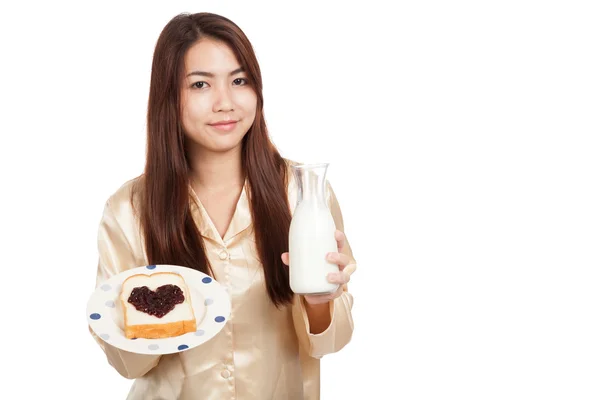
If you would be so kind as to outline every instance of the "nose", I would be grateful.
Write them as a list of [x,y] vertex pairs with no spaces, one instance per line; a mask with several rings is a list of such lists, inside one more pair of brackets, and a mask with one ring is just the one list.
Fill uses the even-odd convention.
[[231,90],[227,87],[223,87],[215,90],[215,97],[213,105],[213,112],[228,112],[233,110],[233,106],[234,102],[233,102]]

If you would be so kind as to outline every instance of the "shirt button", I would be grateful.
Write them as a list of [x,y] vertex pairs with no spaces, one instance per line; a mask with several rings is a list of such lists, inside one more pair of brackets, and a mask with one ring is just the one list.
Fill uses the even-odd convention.
[[222,260],[224,260],[228,258],[228,254],[227,251],[223,250],[222,250],[219,255],[219,258]]
[[231,375],[230,371],[226,370],[224,370],[221,372],[221,376],[225,379],[228,379]]

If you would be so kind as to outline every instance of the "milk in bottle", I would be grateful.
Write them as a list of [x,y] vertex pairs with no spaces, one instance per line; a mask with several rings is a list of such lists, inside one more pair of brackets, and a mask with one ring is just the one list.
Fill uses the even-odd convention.
[[325,260],[328,252],[337,252],[337,245],[334,234],[336,229],[334,221],[326,202],[326,181],[325,176],[329,163],[292,166],[292,168],[298,187],[298,202],[293,215],[289,232],[289,266],[290,286],[293,292],[299,294],[322,294],[334,292],[338,289],[338,285],[329,283],[327,279],[328,273],[340,271],[338,266]]

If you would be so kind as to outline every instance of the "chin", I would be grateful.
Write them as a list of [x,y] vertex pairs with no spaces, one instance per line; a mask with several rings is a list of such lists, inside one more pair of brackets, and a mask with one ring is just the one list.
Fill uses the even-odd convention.
[[212,132],[206,132],[202,135],[191,135],[187,137],[187,139],[192,147],[196,147],[198,150],[216,153],[224,153],[236,150],[241,147],[246,133],[242,134],[235,132],[225,133],[216,135]]
[[218,140],[205,147],[207,151],[223,153],[233,151],[239,148],[241,149],[243,136],[240,138],[235,138],[235,140]]

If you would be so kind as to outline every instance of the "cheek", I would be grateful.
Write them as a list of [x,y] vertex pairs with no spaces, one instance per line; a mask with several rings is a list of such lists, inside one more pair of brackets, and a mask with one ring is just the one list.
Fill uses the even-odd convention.
[[240,104],[247,115],[250,116],[254,117],[256,113],[257,103],[257,99],[256,95],[252,92],[250,92],[246,94],[240,99]]
[[191,98],[183,105],[183,119],[188,123],[194,124],[195,123],[206,121],[210,113],[210,105],[208,102],[197,99]]

